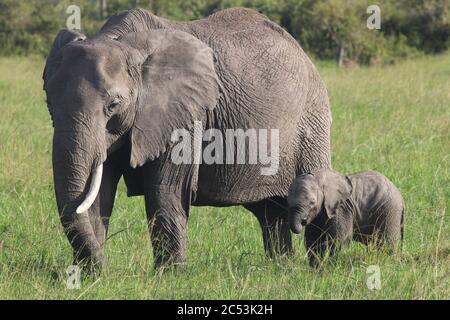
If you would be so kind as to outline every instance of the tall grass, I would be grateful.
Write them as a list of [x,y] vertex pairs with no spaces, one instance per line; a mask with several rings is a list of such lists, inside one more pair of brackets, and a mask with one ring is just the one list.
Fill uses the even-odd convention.
[[[269,260],[264,256],[259,226],[254,216],[241,207],[221,208],[193,208],[190,214],[188,264],[184,269],[159,273],[152,270],[152,258],[142,198],[127,198],[121,182],[111,223],[110,236],[106,249],[110,264],[98,278],[86,277],[80,290],[67,290],[65,269],[71,264],[71,250],[60,225],[55,206],[51,167],[51,145],[52,129],[43,94],[41,76],[43,61],[39,58],[0,58],[0,298],[75,299],[100,298],[144,298],[153,299],[180,298],[201,299],[208,298],[337,299],[450,298],[449,181],[450,121],[450,54],[409,61],[386,67],[339,69],[327,64],[319,64],[319,69],[328,87],[333,111],[332,143],[334,168],[345,173],[374,168],[384,173],[402,190],[406,203],[406,229],[403,251],[393,257],[367,248],[357,243],[341,251],[337,257],[328,260],[320,272],[310,269],[307,264],[301,236],[294,236],[296,253],[292,259]],[[381,272],[381,290],[369,290],[365,282],[369,276],[366,272],[368,265],[379,265]]]

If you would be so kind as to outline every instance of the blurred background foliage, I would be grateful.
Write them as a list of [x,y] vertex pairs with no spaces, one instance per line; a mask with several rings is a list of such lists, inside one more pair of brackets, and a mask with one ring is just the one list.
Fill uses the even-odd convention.
[[[345,64],[382,64],[391,63],[403,58],[424,54],[440,53],[450,47],[450,0],[283,0],[70,0],[31,0],[27,1],[7,0],[0,0],[0,55],[9,55],[46,54],[58,30],[65,27],[67,17],[66,8],[73,3],[81,8],[81,31],[88,35],[93,35],[103,23],[105,19],[115,12],[137,7],[145,8],[157,15],[171,19],[182,20],[198,19],[225,8],[240,6],[252,8],[264,14],[287,30],[309,54],[316,58],[325,60],[336,59]],[[365,24],[369,15],[366,10],[370,4],[377,4],[381,10],[381,30],[369,30]]]

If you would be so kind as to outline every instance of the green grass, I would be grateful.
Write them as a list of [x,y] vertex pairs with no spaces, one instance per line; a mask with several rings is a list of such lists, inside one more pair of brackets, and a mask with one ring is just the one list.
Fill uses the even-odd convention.
[[[189,225],[188,264],[186,268],[160,274],[152,271],[152,258],[142,198],[126,198],[122,182],[111,223],[110,235],[122,230],[109,240],[106,249],[110,264],[98,278],[85,278],[80,290],[65,289],[66,269],[71,263],[71,250],[60,225],[55,206],[51,167],[51,142],[52,130],[43,92],[41,77],[44,61],[39,58],[0,58],[0,298],[36,298],[41,299],[90,298],[203,299],[207,298],[338,299],[425,299],[450,298],[449,178],[450,172],[450,53],[383,67],[340,69],[321,63],[319,68],[329,90],[333,113],[333,165],[338,171],[346,172],[373,169],[383,172],[401,189],[406,202],[406,230],[403,251],[393,257],[354,243],[339,254],[337,258],[329,259],[320,273],[307,266],[301,235],[294,237],[296,253],[292,259],[269,260],[264,256],[260,231],[256,219],[242,207],[222,208],[192,208]],[[369,290],[366,285],[368,265],[379,265],[381,272],[381,290]]]

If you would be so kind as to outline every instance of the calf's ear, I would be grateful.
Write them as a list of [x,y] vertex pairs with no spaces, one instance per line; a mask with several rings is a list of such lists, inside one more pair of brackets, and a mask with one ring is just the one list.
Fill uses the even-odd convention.
[[351,197],[352,189],[352,185],[349,179],[345,176],[335,171],[329,170],[320,173],[316,178],[320,181],[320,185],[323,192],[323,205],[327,215],[330,219],[336,217],[336,212],[340,206],[344,204],[346,200]]

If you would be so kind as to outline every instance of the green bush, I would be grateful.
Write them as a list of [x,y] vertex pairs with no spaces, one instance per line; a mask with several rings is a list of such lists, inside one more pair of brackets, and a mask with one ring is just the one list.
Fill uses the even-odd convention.
[[450,45],[450,0],[402,0],[395,3],[386,19],[384,23],[384,32],[388,35],[405,35],[408,45],[416,48],[428,53],[437,53],[448,49]]
[[[200,18],[221,9],[238,6],[254,8],[282,26],[295,37],[308,53],[320,59],[335,59],[338,53],[343,53],[344,61],[365,64],[393,63],[397,60],[423,53],[437,53],[448,49],[450,45],[450,0],[379,0],[375,3],[371,0],[144,0],[107,0],[106,12],[100,12],[100,0],[77,0],[76,4],[80,6],[82,30],[87,36],[94,34],[103,23],[102,16],[107,17],[113,13],[135,7],[145,8],[162,17],[179,20],[191,20]],[[0,5],[0,54],[4,55],[37,53],[46,54],[58,30],[65,27],[67,16],[65,10],[72,2],[68,0],[33,0],[19,3],[15,0],[1,0]],[[367,17],[366,8],[372,4],[377,4],[381,9],[381,30],[369,30],[366,25]]]
[[321,59],[333,59],[336,55],[338,49],[343,46],[346,59],[363,64],[384,63],[391,63],[402,58],[418,55],[420,51],[427,53],[436,53],[447,49],[450,42],[450,26],[445,18],[449,16],[449,0],[437,0],[401,1],[386,0],[378,1],[378,5],[381,10],[381,30],[369,30],[366,25],[368,15],[365,10],[374,1],[348,0],[307,0],[299,1],[293,0],[288,5],[287,12],[293,12],[288,29],[306,50]]

